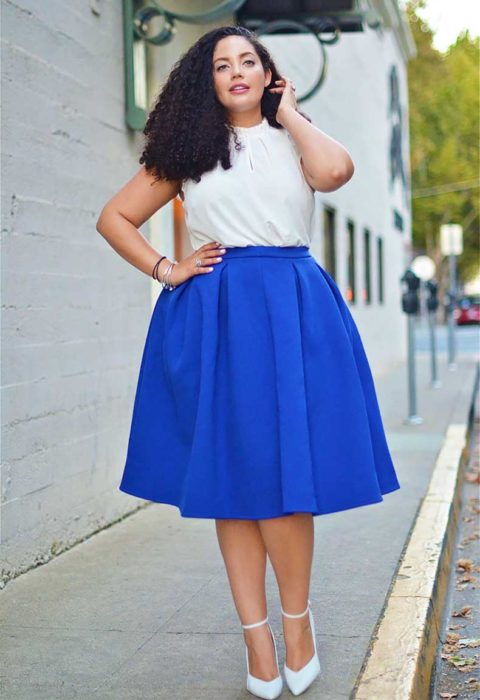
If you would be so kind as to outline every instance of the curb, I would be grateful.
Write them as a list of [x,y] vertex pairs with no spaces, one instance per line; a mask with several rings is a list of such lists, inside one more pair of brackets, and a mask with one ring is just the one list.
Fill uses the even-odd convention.
[[437,650],[457,524],[464,465],[468,459],[479,384],[479,366],[477,365],[475,381],[466,423],[451,423],[448,428],[434,467],[428,490],[420,506],[388,594],[386,602],[370,644],[365,660],[351,695],[351,700],[425,700],[430,697],[430,686]]

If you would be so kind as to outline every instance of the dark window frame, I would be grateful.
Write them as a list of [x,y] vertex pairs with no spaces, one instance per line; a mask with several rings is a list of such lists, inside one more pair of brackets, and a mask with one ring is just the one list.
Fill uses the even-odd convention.
[[347,218],[346,222],[347,240],[347,302],[351,305],[355,305],[357,301],[356,270],[356,228],[355,223],[351,218]]
[[377,239],[377,296],[379,304],[384,304],[385,300],[384,270],[384,242],[382,236],[378,235],[376,241]]
[[335,208],[327,204],[323,204],[323,255],[324,267],[333,279],[336,279],[336,239],[337,217],[337,212]]
[[367,305],[371,305],[372,301],[372,289],[371,266],[371,231],[368,227],[364,227],[363,232],[363,252],[364,270],[363,281],[364,279],[363,293],[364,303]]

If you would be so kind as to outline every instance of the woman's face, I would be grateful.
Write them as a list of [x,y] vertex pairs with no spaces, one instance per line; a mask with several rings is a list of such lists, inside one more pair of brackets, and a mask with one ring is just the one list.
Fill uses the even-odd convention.
[[[256,112],[259,108],[264,91],[271,79],[271,71],[265,71],[259,57],[251,43],[243,37],[234,35],[224,38],[218,41],[215,47],[213,57],[213,73],[214,85],[217,97],[231,115],[243,112]],[[245,87],[232,89],[241,82]]]

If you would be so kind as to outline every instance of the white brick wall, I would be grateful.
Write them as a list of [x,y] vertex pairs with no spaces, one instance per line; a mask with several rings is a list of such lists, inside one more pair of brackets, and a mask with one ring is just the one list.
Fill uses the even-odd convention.
[[137,372],[150,312],[150,286],[148,278],[117,255],[96,230],[95,224],[103,204],[137,170],[140,140],[126,131],[124,119],[123,50],[121,2],[100,2],[101,16],[94,16],[87,2],[42,2],[5,0],[2,4],[3,131],[2,138],[2,221],[3,247],[2,302],[2,445],[1,518],[2,572],[6,578],[87,535],[131,509],[136,502],[115,491],[124,457]]

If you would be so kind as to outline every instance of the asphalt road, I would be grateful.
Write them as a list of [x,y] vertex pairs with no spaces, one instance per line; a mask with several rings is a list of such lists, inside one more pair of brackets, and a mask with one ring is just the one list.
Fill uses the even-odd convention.
[[470,456],[464,470],[465,478],[462,489],[461,509],[459,515],[448,590],[437,652],[437,660],[431,699],[454,698],[458,700],[466,700],[480,697],[480,631],[478,587],[479,583],[480,541],[479,524],[480,502],[478,489],[480,469],[480,417],[477,417],[471,438]]
[[[455,337],[457,353],[478,354],[480,350],[480,325],[455,326]],[[415,347],[418,352],[429,352],[430,348],[430,337],[427,323],[423,319],[417,326],[415,330]],[[437,352],[443,353],[447,351],[448,343],[448,330],[446,326],[442,325],[436,327],[435,331]]]

